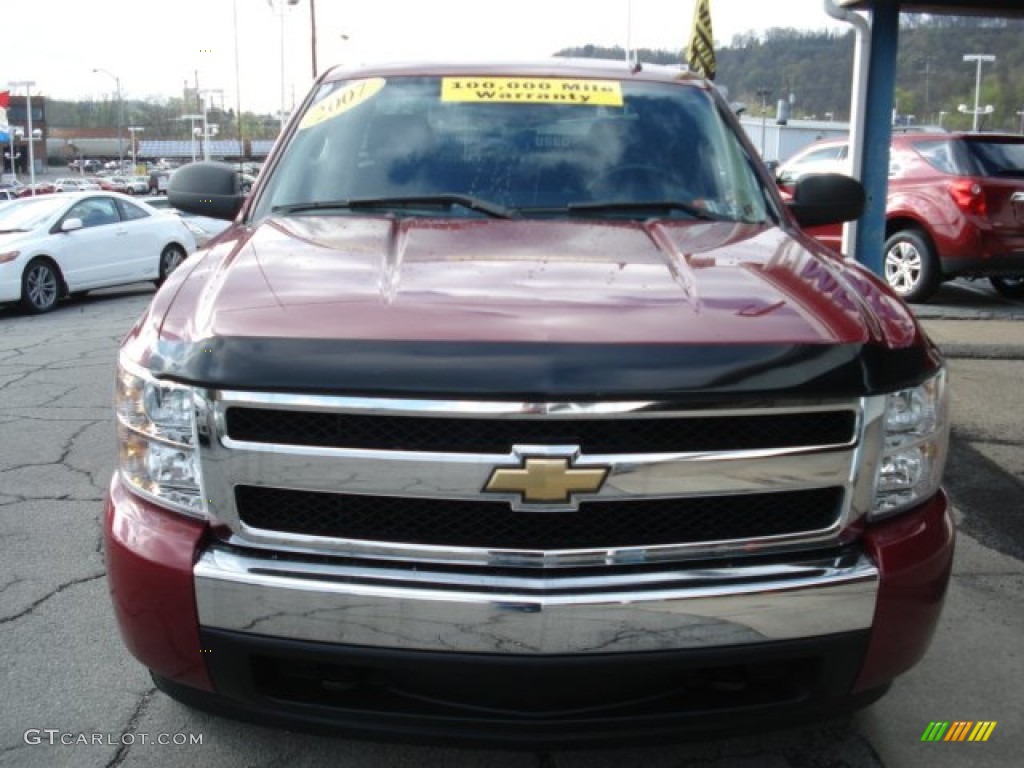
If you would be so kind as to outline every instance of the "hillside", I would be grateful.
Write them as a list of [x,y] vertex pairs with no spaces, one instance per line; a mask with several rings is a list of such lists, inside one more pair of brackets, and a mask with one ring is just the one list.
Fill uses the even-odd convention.
[[[897,75],[896,107],[900,116],[914,115],[913,122],[942,124],[949,128],[970,129],[971,116],[958,113],[958,104],[974,105],[976,64],[962,60],[963,54],[982,53],[996,55],[996,62],[984,65],[980,104],[994,106],[994,114],[985,118],[983,129],[1021,131],[1024,104],[1024,20],[987,19],[906,14],[902,15]],[[793,117],[848,119],[854,45],[853,31],[844,34],[786,29],[772,29],[760,35],[751,33],[734,37],[728,47],[716,40],[717,82],[728,87],[731,100],[748,103],[751,114],[760,114],[759,90],[769,89],[769,116],[774,115],[775,101],[793,94]],[[570,56],[624,58],[623,49],[588,45],[559,51],[556,55]],[[669,64],[680,63],[683,51],[653,51],[641,49],[640,61]]]

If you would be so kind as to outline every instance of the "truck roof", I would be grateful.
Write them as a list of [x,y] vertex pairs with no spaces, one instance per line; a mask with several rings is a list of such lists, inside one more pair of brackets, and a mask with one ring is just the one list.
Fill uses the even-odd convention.
[[670,82],[684,81],[707,85],[707,81],[686,69],[685,65],[671,66],[643,63],[637,68],[627,61],[619,60],[553,57],[548,59],[512,60],[505,61],[485,60],[445,60],[411,62],[407,61],[358,65],[338,65],[324,74],[323,81],[328,82],[362,76],[473,75],[507,76],[516,75],[550,75],[554,73],[566,77],[618,79]]

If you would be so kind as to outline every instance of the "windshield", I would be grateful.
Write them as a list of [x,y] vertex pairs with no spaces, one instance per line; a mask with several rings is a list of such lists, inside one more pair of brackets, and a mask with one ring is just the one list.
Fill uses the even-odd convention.
[[753,222],[764,221],[768,203],[750,160],[708,93],[695,85],[607,80],[575,80],[539,77],[483,78],[449,77],[369,78],[325,84],[297,127],[254,210],[254,216],[393,211],[401,215],[502,216],[593,216],[709,218]]
[[56,195],[46,195],[33,198],[23,198],[6,204],[0,208],[0,231],[26,231],[34,229],[43,224],[63,205],[67,202],[67,198]]

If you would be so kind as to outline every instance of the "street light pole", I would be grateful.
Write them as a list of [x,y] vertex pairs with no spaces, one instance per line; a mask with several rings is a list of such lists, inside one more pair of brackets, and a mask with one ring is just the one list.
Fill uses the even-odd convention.
[[761,149],[761,155],[763,159],[765,155],[766,128],[767,100],[772,95],[772,90],[768,88],[761,88],[755,91],[762,101]]
[[310,10],[311,42],[312,72],[312,78],[315,83],[317,77],[317,40],[316,19],[315,0],[309,0]]
[[17,130],[14,126],[9,126],[10,156],[11,170],[12,176],[15,182],[17,181],[16,158],[16,147],[15,143]]
[[210,161],[210,156],[208,118],[208,103],[204,93],[202,97],[202,152],[204,161]]
[[283,133],[285,124],[286,104],[286,58],[285,35],[285,17],[288,5],[297,5],[300,0],[267,0],[273,10],[277,2],[276,8],[280,19],[280,128]]
[[203,120],[203,114],[188,114],[181,116],[181,120],[190,120],[190,138],[192,154],[192,163],[196,162],[197,158],[195,138],[196,137],[195,128],[195,124],[197,120]]
[[975,96],[973,116],[973,132],[977,132],[979,125],[979,116],[981,112],[979,108],[981,79],[981,67],[983,62],[993,62],[997,59],[995,55],[985,54],[967,54],[963,56],[963,61],[967,62],[972,61],[976,61],[976,81]]
[[113,78],[115,82],[119,106],[118,111],[118,126],[117,130],[118,136],[118,160],[119,166],[118,171],[120,174],[123,170],[123,136],[124,106],[120,80],[118,76],[108,70],[100,68],[94,68],[92,72],[105,74]]
[[128,126],[127,129],[130,133],[131,137],[131,149],[133,173],[135,173],[137,165],[137,133],[144,131],[144,127],[140,126]]
[[202,99],[203,141],[203,159],[207,161],[211,160],[210,145],[211,132],[208,121],[208,113],[209,101],[207,97],[213,94],[220,94],[222,103],[222,113],[223,111],[223,89],[203,89],[199,92]]
[[[34,144],[35,137],[32,125],[31,88],[35,85],[35,81],[9,81],[8,85],[13,88],[22,87],[26,87],[27,132],[29,148],[30,179],[31,187],[31,195],[35,197],[35,191]],[[12,156],[12,168],[14,159]]]

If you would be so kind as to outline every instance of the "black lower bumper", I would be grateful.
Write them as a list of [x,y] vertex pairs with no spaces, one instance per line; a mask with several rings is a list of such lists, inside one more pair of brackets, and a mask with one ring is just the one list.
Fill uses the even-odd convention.
[[849,695],[863,658],[868,633],[858,632],[807,640],[766,643],[726,649],[587,656],[529,656],[395,651],[292,641],[214,630],[202,630],[203,646],[216,695],[158,679],[160,689],[186,704],[261,723],[362,739],[535,749],[678,741],[802,723],[868,705],[885,690]]

